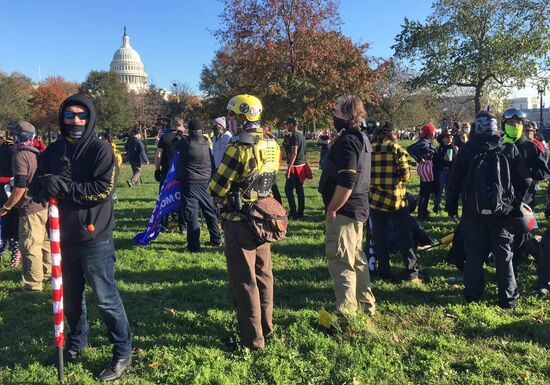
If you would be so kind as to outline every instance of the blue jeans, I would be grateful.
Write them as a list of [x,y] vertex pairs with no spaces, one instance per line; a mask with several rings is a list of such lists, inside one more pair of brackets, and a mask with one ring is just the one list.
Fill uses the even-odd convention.
[[443,170],[445,171],[439,171],[438,176],[438,184],[436,192],[435,190],[434,204],[434,208],[435,208],[439,209],[443,192],[445,190],[449,172],[448,170]]
[[200,233],[199,210],[201,210],[206,221],[210,236],[210,241],[217,244],[223,243],[218,223],[217,211],[212,198],[208,193],[208,184],[191,184],[181,183],[182,208],[183,216],[187,225],[187,236],[188,248],[191,252],[200,250]]
[[84,293],[84,288],[86,281],[91,286],[93,294],[107,329],[108,339],[113,345],[113,358],[119,359],[131,356],[131,338],[129,324],[114,276],[115,268],[115,253],[113,241],[109,240],[87,244],[62,246],[62,271],[64,290],[64,312],[69,325],[70,334],[68,338],[67,348],[76,351],[86,347],[89,328],[87,317],[87,311]]

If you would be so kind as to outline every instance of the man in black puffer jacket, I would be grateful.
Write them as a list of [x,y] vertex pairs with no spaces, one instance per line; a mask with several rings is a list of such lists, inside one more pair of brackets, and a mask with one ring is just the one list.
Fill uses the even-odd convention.
[[200,250],[200,237],[199,210],[201,210],[206,221],[210,235],[210,246],[219,246],[223,244],[218,224],[217,211],[212,198],[208,193],[208,184],[211,178],[213,169],[213,157],[210,150],[210,142],[203,134],[203,123],[198,119],[193,119],[188,124],[189,135],[176,142],[176,147],[180,155],[176,168],[177,178],[181,184],[182,213],[187,225],[187,246],[189,251],[196,252]]
[[49,146],[41,156],[36,187],[40,198],[57,197],[60,216],[61,249],[63,268],[64,298],[64,308],[70,331],[65,357],[73,361],[88,344],[87,340],[89,328],[84,293],[85,281],[90,284],[108,332],[109,341],[114,345],[112,362],[99,375],[99,380],[108,381],[120,378],[128,369],[131,363],[131,338],[129,324],[114,276],[115,266],[115,254],[112,231],[114,224],[112,195],[117,182],[118,168],[112,148],[106,141],[99,140],[95,135],[96,111],[91,101],[83,95],[72,95],[61,104],[59,114],[61,137]]

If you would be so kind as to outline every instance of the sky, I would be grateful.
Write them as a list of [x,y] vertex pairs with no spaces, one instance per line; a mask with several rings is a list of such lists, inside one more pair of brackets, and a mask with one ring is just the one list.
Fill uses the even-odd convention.
[[[223,22],[219,16],[223,8],[222,2],[217,0],[106,0],[84,1],[50,0],[0,0],[2,11],[0,15],[0,71],[9,72],[18,71],[37,81],[51,75],[59,75],[70,81],[82,82],[91,70],[108,70],[114,52],[121,46],[123,29],[126,25],[132,47],[140,54],[151,84],[168,90],[174,82],[186,83],[193,92],[199,92],[200,74],[202,68],[210,63],[220,45],[213,35]],[[355,42],[370,43],[369,55],[389,58],[393,53],[391,47],[405,17],[422,21],[431,13],[431,0],[340,0],[340,12],[343,23],[341,31]],[[515,92],[513,96],[536,96],[536,90]]]

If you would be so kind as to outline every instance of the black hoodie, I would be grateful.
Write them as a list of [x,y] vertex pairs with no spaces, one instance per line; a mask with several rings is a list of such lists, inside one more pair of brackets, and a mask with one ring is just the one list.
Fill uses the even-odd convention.
[[[59,121],[62,134],[58,140],[48,146],[45,152],[41,155],[38,175],[53,174],[70,178],[69,191],[67,195],[58,198],[58,205],[60,213],[60,231],[62,244],[78,244],[102,241],[112,238],[112,230],[114,224],[112,195],[117,182],[118,172],[118,166],[112,148],[108,143],[97,138],[95,134],[96,114],[95,108],[90,100],[84,95],[72,95],[61,104],[59,112]],[[86,127],[80,139],[74,145],[67,139],[68,133],[65,127],[62,114],[64,109],[71,105],[79,105],[85,107],[90,114]]]
[[[456,215],[458,211],[458,204],[459,198],[464,189],[468,186],[467,179],[470,165],[474,160],[476,155],[493,149],[497,147],[502,147],[502,152],[509,162],[510,167],[511,181],[514,188],[514,192],[516,199],[526,201],[529,199],[527,191],[532,182],[528,169],[516,146],[509,143],[503,143],[498,136],[492,135],[476,134],[461,148],[457,155],[448,178],[447,185],[447,198],[446,209],[449,215]],[[466,211],[463,206],[463,213],[470,216],[474,214]]]

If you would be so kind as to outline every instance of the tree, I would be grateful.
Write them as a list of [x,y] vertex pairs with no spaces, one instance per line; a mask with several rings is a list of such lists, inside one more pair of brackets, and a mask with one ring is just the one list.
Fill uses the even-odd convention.
[[223,14],[224,28],[215,33],[224,46],[217,53],[211,65],[203,68],[201,76],[201,89],[206,93],[205,104],[210,113],[215,115],[224,111],[228,100],[238,93],[249,93],[258,96],[265,106],[263,120],[282,121],[290,114],[314,122],[332,114],[336,97],[344,94],[353,93],[365,100],[375,100],[377,96],[371,86],[378,73],[371,69],[366,54],[369,45],[354,43],[338,31],[340,21],[335,0],[226,0]]
[[475,113],[481,109],[481,99],[488,86],[508,87],[513,86],[522,87],[527,79],[535,74],[538,62],[548,54],[550,47],[550,22],[548,16],[550,12],[550,2],[545,0],[439,0],[433,5],[433,14],[428,17],[425,24],[405,19],[401,32],[395,37],[396,43],[393,47],[398,58],[411,60],[420,65],[419,74],[409,83],[413,87],[436,87],[443,91],[453,86],[470,88],[474,90]]
[[188,85],[184,83],[174,82],[172,85],[172,91],[168,96],[168,119],[177,116],[188,117],[195,116],[199,116],[203,114],[203,104],[199,97],[192,94]]
[[112,72],[100,71],[91,71],[80,88],[80,92],[88,96],[93,102],[97,112],[97,123],[98,129],[109,133],[117,133],[132,128],[134,122],[133,111],[128,91],[125,84],[120,80],[119,76]]
[[385,121],[392,122],[396,128],[401,129],[413,128],[434,120],[439,117],[439,113],[437,109],[438,99],[431,91],[425,89],[411,90],[407,87],[407,83],[413,76],[408,69],[398,62],[391,60],[383,64],[385,67],[384,75],[377,80],[373,86],[375,90],[379,95],[379,102],[375,103],[368,103],[367,108],[369,116],[383,122]]
[[12,122],[28,119],[29,117],[29,109],[31,97],[32,85],[31,79],[18,72],[14,72],[9,75],[0,71],[0,123],[5,125]]
[[70,95],[75,94],[78,90],[79,84],[72,82],[67,82],[63,77],[57,76],[53,76],[47,78],[39,84],[36,88],[32,90],[32,95],[30,115],[32,121],[39,130],[47,131],[52,130],[57,130],[59,125],[59,117],[58,113],[60,104]]

